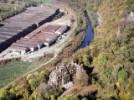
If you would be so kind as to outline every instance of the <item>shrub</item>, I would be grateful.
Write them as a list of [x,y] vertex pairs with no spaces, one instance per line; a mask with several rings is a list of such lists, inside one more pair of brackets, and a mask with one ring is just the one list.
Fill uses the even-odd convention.
[[80,99],[76,96],[62,96],[64,97],[59,97],[58,100],[78,100]]

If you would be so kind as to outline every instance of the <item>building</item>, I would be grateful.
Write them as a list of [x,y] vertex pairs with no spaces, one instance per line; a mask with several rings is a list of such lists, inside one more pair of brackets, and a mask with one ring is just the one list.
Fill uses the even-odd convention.
[[67,31],[69,27],[66,25],[65,26],[61,26],[58,30],[57,29],[55,33],[60,35]]
[[[56,42],[57,38],[67,30],[67,26],[55,25],[44,25],[40,27],[34,31],[30,33],[24,37],[23,37],[15,42],[15,44],[14,42],[11,46],[12,49],[9,50],[14,51],[21,53],[22,55],[22,52],[25,53],[29,51],[32,52],[41,48],[45,46],[49,46]],[[22,49],[22,50],[21,52],[21,48],[24,48],[26,49]],[[57,33],[58,31],[58,35]]]
[[28,8],[23,12],[10,18],[5,20],[0,27],[0,52],[1,52],[8,47],[14,42],[21,38],[22,37],[26,36],[26,35],[34,30],[38,27],[45,23],[46,22],[51,21],[53,17],[59,13],[59,9],[57,8],[46,6],[40,6],[38,7],[32,7]]

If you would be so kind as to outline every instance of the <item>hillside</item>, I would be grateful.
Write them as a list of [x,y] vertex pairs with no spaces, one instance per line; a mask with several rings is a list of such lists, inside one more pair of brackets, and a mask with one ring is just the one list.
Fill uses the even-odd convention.
[[[75,11],[78,16],[78,26],[76,30],[77,35],[74,39],[61,53],[54,62],[50,63],[39,70],[24,77],[20,80],[8,87],[0,89],[0,100],[43,100],[83,100],[81,99],[88,100],[133,100],[134,98],[133,92],[134,88],[133,83],[134,85],[134,22],[133,20],[134,16],[132,16],[134,13],[134,0],[118,0],[118,4],[116,0],[58,0],[62,2],[69,4],[71,8]],[[92,27],[94,31],[95,36],[93,40],[87,48],[81,49],[76,50],[78,46],[77,46],[81,40],[81,34],[85,32],[85,23],[84,10],[87,11],[91,21]],[[60,84],[50,86],[49,82],[53,81],[50,76],[55,77],[57,72],[59,76],[62,71],[60,70],[66,70],[61,76],[63,77],[67,72],[71,80],[75,84],[69,89],[63,89]]]
[[[118,0],[118,4],[116,0],[94,0],[94,2],[100,1],[99,6],[97,6],[93,7],[95,11],[98,15],[99,22],[97,26],[97,27],[94,28],[95,34],[95,38],[94,40],[89,47],[82,50],[82,49],[75,54],[75,59],[79,61],[77,62],[82,62],[87,66],[92,67],[94,68],[93,73],[92,82],[97,85],[98,89],[97,97],[101,99],[106,99],[106,100],[110,99],[114,100],[118,99],[123,100],[130,100],[134,99],[133,94],[133,89],[134,89],[133,85],[134,81],[133,77],[134,65],[134,22],[130,21],[127,20],[129,12],[133,11],[134,9],[134,2],[131,0]],[[90,62],[88,57],[92,57],[92,61]],[[90,14],[90,9],[89,12]]]
[[43,2],[43,1],[46,2],[49,0],[0,0],[0,21],[1,21],[5,19],[18,13],[23,11],[24,10],[26,9],[24,8],[31,6],[35,6]]

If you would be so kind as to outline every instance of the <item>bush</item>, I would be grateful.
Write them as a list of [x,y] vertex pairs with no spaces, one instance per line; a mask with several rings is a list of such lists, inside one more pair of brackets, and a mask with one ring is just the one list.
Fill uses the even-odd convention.
[[59,97],[58,100],[78,100],[80,99],[76,96],[62,96],[64,97]]
[[74,79],[75,84],[82,85],[88,85],[89,81],[89,77],[85,70],[83,68],[79,68],[81,69],[77,70],[76,75],[75,81]]

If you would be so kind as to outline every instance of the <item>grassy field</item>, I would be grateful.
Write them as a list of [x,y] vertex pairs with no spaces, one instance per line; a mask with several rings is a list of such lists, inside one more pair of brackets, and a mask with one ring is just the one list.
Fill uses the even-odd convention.
[[23,74],[33,68],[29,66],[32,64],[28,62],[17,61],[13,61],[9,63],[8,64],[0,65],[0,86],[2,86],[9,83],[9,82],[13,80],[19,76]]
[[16,80],[15,79],[20,77],[26,73],[34,69],[35,68],[39,67],[40,65],[41,64],[42,64],[49,60],[49,58],[41,58],[43,59],[39,59],[35,61],[31,62],[16,61],[12,61],[6,64],[0,65],[0,87],[4,86],[5,85],[6,85],[12,81]]

